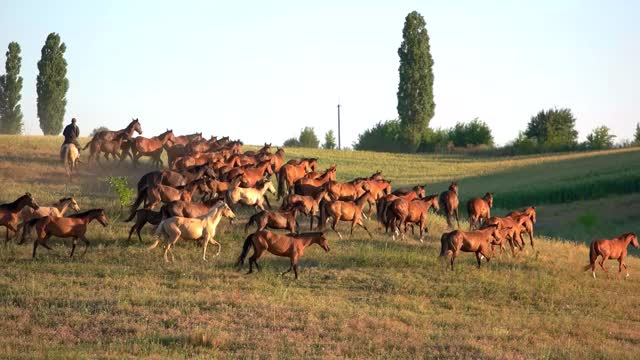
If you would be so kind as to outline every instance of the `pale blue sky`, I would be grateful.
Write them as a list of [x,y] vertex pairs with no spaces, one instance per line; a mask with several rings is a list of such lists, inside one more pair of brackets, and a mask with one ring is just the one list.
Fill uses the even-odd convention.
[[491,126],[500,145],[514,138],[533,114],[545,107],[570,107],[576,115],[581,140],[595,127],[606,123],[618,137],[630,138],[640,117],[640,1],[326,1],[310,4],[300,1],[241,2],[217,1],[52,1],[0,0],[0,45],[3,55],[9,41],[18,41],[22,47],[23,103],[27,134],[41,134],[37,121],[35,84],[40,51],[48,33],[58,32],[67,46],[68,75],[70,86],[65,124],[73,115],[78,118],[84,136],[99,124],[121,129],[131,117],[140,117],[146,135],[156,134],[168,127],[179,133],[202,132],[239,138],[249,144],[270,141],[277,144],[298,133],[303,126],[314,126],[320,138],[327,129],[336,128],[336,103],[343,103],[343,145],[351,145],[359,133],[379,121],[396,117],[397,55],[404,18],[409,11],[417,10],[426,18],[434,61],[436,114],[430,125],[447,128],[458,121],[467,121],[478,116]]

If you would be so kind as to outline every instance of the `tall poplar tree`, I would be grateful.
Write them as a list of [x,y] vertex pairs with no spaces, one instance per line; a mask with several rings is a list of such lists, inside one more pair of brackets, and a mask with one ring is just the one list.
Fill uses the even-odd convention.
[[60,37],[57,33],[49,34],[41,51],[41,58],[38,64],[39,73],[37,77],[37,110],[40,123],[40,127],[45,135],[58,135],[62,130],[66,104],[66,94],[69,87],[69,82],[66,77],[67,71],[67,63],[64,58],[64,54],[66,50],[65,44],[61,42]]
[[403,30],[403,40],[397,52],[400,58],[399,75],[400,79],[397,94],[398,102],[397,109],[404,138],[410,151],[416,151],[430,122],[434,115],[435,105],[433,98],[433,82],[434,78],[432,70],[433,60],[430,51],[429,39],[424,18],[418,12],[414,11],[407,15]]
[[11,42],[6,53],[5,74],[0,77],[0,133],[7,134],[18,134],[22,133],[23,124],[22,122],[23,116],[20,104],[23,79],[19,74],[21,66],[20,47],[17,42]]

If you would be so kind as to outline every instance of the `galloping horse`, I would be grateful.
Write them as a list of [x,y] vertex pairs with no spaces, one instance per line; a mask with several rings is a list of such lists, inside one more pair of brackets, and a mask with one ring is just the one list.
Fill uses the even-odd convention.
[[530,239],[530,243],[533,249],[534,248],[534,244],[533,240],[534,232],[533,226],[536,222],[536,211],[534,206],[532,206],[527,208],[520,211],[514,211],[507,214],[506,216],[516,220],[520,222],[523,217],[527,219],[522,221],[521,221],[525,231],[526,231]]
[[255,188],[244,188],[239,186],[239,182],[240,178],[236,178],[236,180],[230,185],[230,189],[228,190],[226,195],[227,203],[232,206],[239,203],[250,206],[254,206],[256,209],[265,210],[264,206],[264,202],[267,201],[267,205],[269,205],[268,200],[266,200],[265,193],[268,191],[274,194],[276,193],[273,184],[269,181],[263,181],[262,183],[258,183]]
[[[90,163],[95,156],[96,161],[100,164],[100,154],[103,153],[105,160],[109,160],[109,156],[110,154],[114,162],[118,156],[121,160],[125,158],[125,151],[121,154],[117,153],[121,151],[123,142],[132,140],[127,132],[123,132],[111,140],[100,140],[92,142],[90,148],[90,154],[86,163]],[[127,148],[126,153],[129,153]]]
[[139,209],[134,212],[126,219],[122,222],[130,222],[135,216],[135,223],[130,229],[128,237],[128,241],[131,241],[131,236],[135,230],[141,243],[142,241],[140,232],[147,222],[153,225],[157,225],[162,221],[162,217],[160,212],[147,209]]
[[32,258],[35,258],[37,246],[41,245],[51,251],[51,249],[46,242],[52,236],[63,238],[73,237],[72,248],[70,254],[72,258],[77,244],[77,240],[81,239],[85,244],[84,256],[90,244],[85,235],[88,225],[91,221],[96,220],[105,227],[108,226],[108,220],[103,209],[93,209],[82,213],[70,215],[69,217],[60,217],[58,218],[50,216],[34,219],[26,223],[23,234],[27,232],[31,227],[35,227],[38,237],[34,242]]
[[282,209],[284,209],[288,206],[295,204],[300,204],[304,207],[301,210],[301,212],[310,218],[310,230],[314,229],[313,228],[313,218],[319,215],[320,212],[319,207],[321,200],[325,199],[327,192],[321,188],[321,191],[313,195],[302,195],[294,194],[290,195],[283,200]]
[[113,140],[118,136],[124,133],[128,134],[128,138],[134,137],[133,136],[134,131],[141,135],[142,131],[140,123],[138,119],[136,118],[129,123],[126,128],[120,130],[114,131],[106,130],[97,132],[93,137],[91,141],[85,145],[82,149],[83,150],[90,146],[95,142],[102,141],[109,141]]
[[163,133],[155,137],[147,138],[140,136],[135,138],[132,143],[131,149],[133,156],[134,164],[137,164],[140,157],[144,156],[148,156],[152,157],[153,165],[158,165],[162,168],[163,163],[160,157],[162,153],[164,144],[170,141],[172,142],[175,137],[172,130],[168,130]]
[[458,214],[458,206],[459,202],[458,197],[458,185],[456,182],[452,182],[447,191],[441,193],[439,198],[440,200],[440,206],[443,210],[447,219],[447,223],[450,228],[454,228],[451,221],[451,219],[454,214],[456,219],[458,228],[460,228]]
[[453,270],[454,261],[460,252],[472,252],[476,254],[479,269],[481,265],[481,260],[483,256],[488,263],[490,259],[489,252],[489,246],[492,238],[498,240],[499,237],[497,225],[486,226],[485,229],[466,232],[460,230],[456,230],[447,233],[443,233],[441,237],[441,246],[440,257],[450,255],[451,270]]
[[277,256],[290,257],[290,268],[281,275],[284,275],[293,269],[296,280],[298,277],[298,264],[299,260],[304,254],[304,250],[311,245],[317,244],[327,252],[331,251],[326,238],[322,232],[315,232],[295,234],[281,234],[273,233],[267,230],[262,230],[249,235],[245,240],[242,251],[237,262],[238,269],[242,266],[250,248],[253,247],[254,253],[249,259],[249,270],[247,274],[253,273],[253,264],[260,272],[260,267],[257,261],[266,250]]
[[255,224],[258,226],[257,231],[263,230],[267,228],[274,229],[286,229],[293,233],[297,232],[298,225],[296,219],[298,211],[304,211],[304,204],[300,203],[294,203],[287,208],[287,210],[271,211],[262,211],[251,216],[245,226],[245,232],[247,232],[250,225]]
[[[18,227],[18,229],[22,228],[25,223],[30,220],[46,216],[63,217],[69,208],[73,209],[75,212],[79,212],[80,208],[75,200],[71,197],[59,199],[53,206],[39,206],[37,210],[30,207],[24,207],[20,213],[21,224]],[[22,238],[24,241],[24,233]]]
[[[158,226],[155,233],[156,236],[163,234],[166,240],[164,255],[165,262],[169,262],[167,255],[170,253],[172,262],[174,258],[170,248],[181,238],[188,240],[204,240],[203,255],[203,260],[207,261],[206,257],[207,245],[210,243],[218,246],[216,256],[220,255],[221,244],[214,239],[217,227],[222,217],[235,218],[233,211],[223,202],[219,202],[213,206],[209,212],[196,218],[173,217],[163,220]],[[161,238],[158,238],[155,243],[148,248],[153,250],[159,243]]]
[[277,199],[279,200],[285,196],[285,191],[291,194],[295,182],[303,177],[306,173],[311,171],[314,169],[313,164],[317,164],[317,159],[303,159],[297,164],[286,164],[281,167],[278,178],[278,186]]
[[11,203],[0,204],[0,226],[6,226],[6,237],[5,242],[9,242],[9,230],[10,230],[17,234],[17,226],[20,212],[27,206],[35,210],[39,209],[39,206],[30,193],[27,192]]
[[158,184],[151,186],[145,187],[140,191],[131,207],[131,213],[135,212],[144,200],[144,208],[151,209],[157,204],[161,202],[167,203],[172,201],[179,200],[191,201],[191,200],[196,189],[203,185],[203,181],[198,180],[184,186],[174,187]]
[[470,230],[472,230],[475,225],[482,225],[482,222],[491,217],[490,214],[490,210],[493,205],[493,194],[488,192],[481,198],[474,198],[468,201],[467,206],[468,215],[470,223]]
[[265,176],[270,176],[273,172],[270,161],[265,161],[260,163],[254,167],[250,167],[244,170],[244,171],[241,175],[241,182],[242,186],[247,187],[254,187],[259,181],[263,180]]
[[176,136],[174,140],[174,144],[185,145],[191,142],[198,141],[203,139],[202,134],[202,132],[198,133],[192,133],[194,134]]
[[402,232],[402,240],[407,232],[407,223],[419,224],[420,236],[419,240],[423,242],[423,231],[428,232],[426,225],[426,221],[429,209],[433,207],[435,211],[439,211],[438,195],[433,195],[422,199],[416,199],[409,201],[400,198],[393,201],[389,208],[394,216],[394,219],[386,219],[389,221],[394,221],[395,229],[394,233],[399,234],[401,230],[399,226],[404,225],[404,232]]
[[[607,269],[603,266],[607,259],[618,260],[619,264],[618,278],[620,277],[623,266],[627,271],[627,266],[624,262],[627,255],[627,249],[630,243],[636,248],[640,248],[640,246],[636,233],[625,233],[611,240],[607,239],[596,240],[591,243],[590,246],[589,258],[590,264],[584,268],[585,271],[591,268],[594,280],[596,278],[595,269],[597,259],[601,256],[602,258],[599,264],[605,273],[608,273]],[[628,270],[626,276],[627,278],[629,275]]]
[[294,189],[297,189],[298,185],[303,185],[307,184],[319,187],[330,181],[335,181],[337,169],[335,165],[329,168],[322,174],[315,178],[303,178],[299,180],[295,183]]
[[339,220],[351,221],[351,229],[350,234],[352,235],[356,225],[362,226],[372,239],[372,235],[362,220],[362,210],[372,194],[367,190],[364,194],[357,198],[355,202],[338,200],[330,203],[325,201],[320,205],[320,221],[319,228],[323,229],[326,223],[327,218],[332,216],[333,220],[331,227],[333,231],[337,233],[340,239],[342,239],[342,235],[336,229]]

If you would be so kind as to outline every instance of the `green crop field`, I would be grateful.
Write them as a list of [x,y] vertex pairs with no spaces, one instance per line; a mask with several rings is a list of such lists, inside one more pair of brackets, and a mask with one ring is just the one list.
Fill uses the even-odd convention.
[[640,291],[640,261],[634,256],[627,260],[632,276],[626,280],[615,280],[616,262],[609,262],[610,279],[600,271],[595,281],[583,268],[587,263],[587,242],[597,236],[613,236],[625,231],[638,231],[638,182],[640,149],[508,158],[473,158],[461,156],[399,155],[366,152],[287,149],[287,157],[319,157],[321,168],[336,164],[340,181],[382,170],[395,187],[426,183],[428,193],[444,191],[451,180],[459,182],[462,200],[492,191],[500,208],[497,213],[531,204],[539,205],[535,253],[530,247],[516,258],[500,254],[477,270],[473,254],[462,254],[452,272],[438,259],[440,234],[447,229],[444,220],[436,214],[429,218],[429,235],[423,244],[410,236],[404,241],[393,241],[370,219],[373,240],[360,230],[345,241],[330,233],[331,253],[314,246],[304,253],[299,281],[278,275],[288,267],[288,259],[264,256],[262,272],[247,276],[233,267],[246,234],[240,229],[251,211],[241,210],[237,226],[221,222],[218,239],[222,245],[222,255],[202,261],[196,244],[179,241],[174,264],[164,264],[160,249],[146,250],[151,238],[148,229],[143,235],[146,244],[125,240],[130,225],[122,222],[123,211],[105,181],[108,176],[127,176],[132,187],[147,168],[82,166],[78,177],[68,185],[58,158],[59,137],[0,136],[0,202],[9,202],[29,190],[41,205],[73,194],[82,208],[105,207],[111,220],[108,228],[92,223],[87,235],[92,244],[85,256],[67,259],[69,240],[53,239],[53,252],[40,248],[37,260],[31,261],[31,246],[11,242],[0,249],[0,358],[226,358],[415,357],[522,358],[640,358],[640,316],[637,308]]

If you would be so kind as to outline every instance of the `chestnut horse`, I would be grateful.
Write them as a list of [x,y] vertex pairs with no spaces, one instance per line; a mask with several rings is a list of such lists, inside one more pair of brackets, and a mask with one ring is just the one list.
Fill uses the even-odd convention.
[[152,159],[152,165],[158,165],[162,168],[163,163],[160,157],[162,153],[164,145],[168,142],[173,142],[175,137],[172,130],[168,130],[157,136],[151,138],[147,138],[140,136],[135,138],[132,142],[131,150],[132,152],[134,164],[137,164],[141,156],[150,156]]
[[326,190],[321,189],[321,191],[313,195],[302,195],[294,194],[290,195],[284,199],[281,209],[285,209],[289,206],[293,204],[299,204],[303,205],[303,209],[301,209],[301,212],[310,218],[310,230],[314,229],[313,228],[313,221],[314,217],[319,216],[320,212],[319,208],[321,200],[325,199],[326,195]]
[[30,193],[27,192],[11,203],[0,204],[0,226],[6,226],[6,236],[5,243],[9,241],[9,230],[10,230],[17,234],[17,228],[19,216],[19,213],[27,206],[35,210],[39,209],[39,206]]
[[133,133],[136,132],[141,135],[142,131],[140,123],[138,119],[136,118],[129,123],[126,128],[120,130],[114,131],[106,130],[97,132],[93,137],[92,140],[81,149],[84,150],[90,146],[95,142],[100,141],[110,141],[114,139],[118,136],[124,133],[128,134],[128,138],[133,137]]
[[[532,206],[527,208],[520,211],[514,211],[507,214],[506,216],[517,220],[523,223],[524,229],[527,233],[530,239],[530,243],[532,248],[534,248],[534,244],[533,240],[534,232],[533,226],[536,222],[536,211],[534,206]],[[520,221],[523,217],[527,218],[526,220]]]
[[266,176],[273,174],[273,172],[270,161],[265,161],[260,163],[254,167],[250,167],[244,170],[244,171],[241,175],[241,182],[242,186],[247,187],[253,187]]
[[590,264],[584,268],[585,271],[591,268],[593,278],[596,279],[595,270],[597,258],[601,256],[602,258],[599,264],[605,273],[608,273],[607,269],[603,266],[607,259],[618,260],[619,264],[618,279],[621,275],[623,266],[627,270],[626,277],[629,277],[627,266],[624,262],[627,255],[629,243],[631,244],[636,248],[640,248],[637,236],[634,232],[623,234],[613,239],[602,239],[593,241],[590,245],[589,260]]
[[292,164],[288,163],[282,166],[280,170],[278,178],[279,182],[278,184],[277,199],[279,200],[285,196],[285,192],[292,193],[295,182],[300,179],[308,172],[313,171],[312,164],[313,163],[317,164],[317,160],[312,161],[307,159],[302,159],[304,160],[300,160],[298,164]]
[[307,184],[319,187],[330,181],[334,181],[336,179],[336,175],[337,169],[335,165],[327,169],[326,169],[324,173],[315,178],[308,178],[304,177],[295,183],[294,190],[299,184],[303,185]]
[[72,258],[79,238],[85,243],[85,248],[83,255],[85,254],[90,244],[85,235],[88,225],[91,221],[96,220],[105,227],[109,225],[104,209],[92,209],[85,212],[71,215],[67,217],[60,217],[58,218],[50,216],[34,219],[25,224],[24,235],[30,227],[35,227],[38,236],[34,242],[32,258],[35,258],[38,245],[41,245],[50,251],[51,249],[47,244],[47,240],[52,236],[63,238],[73,238],[72,246],[70,256]]
[[191,201],[196,189],[203,184],[203,180],[198,180],[183,186],[177,187],[173,187],[160,184],[145,187],[139,191],[135,201],[134,202],[131,207],[131,213],[135,212],[144,200],[144,208],[151,209],[157,204],[161,202],[167,203],[172,201],[179,200]]
[[441,193],[439,198],[440,206],[444,212],[446,217],[447,223],[450,228],[454,228],[451,221],[452,216],[456,215],[455,216],[457,223],[458,228],[460,228],[459,222],[458,211],[459,200],[458,199],[458,185],[456,182],[452,182],[447,191]]
[[299,260],[304,254],[304,250],[311,245],[317,244],[327,252],[331,251],[326,238],[322,232],[314,232],[294,234],[281,234],[273,233],[267,230],[262,230],[249,235],[245,240],[242,251],[239,257],[236,265],[240,269],[244,263],[245,259],[251,246],[254,251],[249,260],[249,270],[247,274],[253,273],[253,265],[255,264],[257,270],[261,271],[257,261],[266,250],[277,256],[290,257],[290,268],[281,275],[284,275],[293,269],[295,275],[295,279],[298,279],[298,264]]
[[362,211],[364,206],[370,198],[371,194],[368,190],[364,194],[357,198],[355,202],[338,200],[333,202],[323,202],[320,206],[320,221],[319,228],[323,229],[328,218],[332,217],[333,219],[331,227],[333,231],[337,233],[340,239],[342,239],[342,235],[336,229],[339,220],[351,222],[351,229],[350,234],[352,235],[356,225],[362,226],[372,239],[372,235],[362,220]]
[[[51,206],[41,206],[36,210],[30,207],[24,207],[20,213],[21,224],[18,225],[18,229],[22,228],[27,221],[46,216],[63,217],[69,208],[73,209],[75,212],[79,212],[80,208],[77,203],[71,196],[67,198],[62,198]],[[21,243],[24,241],[24,234],[23,234]]]
[[[393,214],[393,218],[389,217],[388,221],[393,221],[395,230],[394,233],[398,235],[401,231],[400,226],[404,225],[404,230],[402,233],[402,237],[403,241],[407,230],[407,224],[411,223],[419,225],[420,235],[419,240],[423,242],[423,231],[427,233],[426,221],[429,209],[433,207],[435,211],[439,211],[439,206],[438,195],[433,195],[422,199],[416,199],[409,201],[400,198],[393,201],[389,208]],[[395,241],[395,234],[393,237]]]
[[488,192],[481,198],[474,198],[468,201],[467,206],[468,215],[470,223],[470,230],[472,230],[475,225],[481,226],[483,221],[491,217],[490,210],[493,205],[493,194]]
[[443,233],[441,237],[441,246],[440,257],[450,256],[451,271],[453,269],[454,261],[460,252],[472,252],[476,254],[478,269],[481,265],[481,260],[483,256],[488,263],[490,259],[489,252],[489,247],[492,238],[497,240],[499,236],[497,225],[491,225],[484,229],[466,232],[460,230],[456,230],[447,233]]
[[194,141],[198,141],[203,139],[202,134],[202,132],[198,133],[192,133],[194,134],[176,136],[174,140],[174,144],[185,145],[189,143]]
[[118,154],[121,150],[123,142],[131,140],[127,132],[123,132],[111,140],[97,140],[92,142],[90,148],[90,154],[86,163],[90,163],[94,156],[98,164],[100,164],[100,155],[103,154],[105,160],[109,160],[109,154],[114,161],[119,157],[121,161],[125,158],[125,154]]

